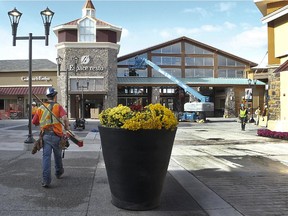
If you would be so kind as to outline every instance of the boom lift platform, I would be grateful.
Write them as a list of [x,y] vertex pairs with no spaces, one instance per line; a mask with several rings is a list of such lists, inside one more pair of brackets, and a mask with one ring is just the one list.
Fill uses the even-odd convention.
[[181,121],[191,121],[196,119],[196,113],[199,113],[199,117],[205,120],[206,120],[206,116],[205,112],[214,111],[214,103],[210,102],[209,101],[209,97],[205,96],[204,96],[197,91],[187,85],[180,80],[170,74],[149,60],[145,58],[136,57],[135,60],[135,64],[130,66],[129,67],[129,74],[133,74],[138,69],[146,69],[148,65],[163,75],[182,88],[191,96],[195,97],[198,101],[196,102],[189,102],[184,104],[184,113],[180,116],[178,117],[180,122]]

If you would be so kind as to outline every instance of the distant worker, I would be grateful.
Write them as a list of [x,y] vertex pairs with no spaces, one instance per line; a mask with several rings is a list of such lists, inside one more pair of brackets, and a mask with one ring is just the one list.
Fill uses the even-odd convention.
[[245,106],[246,102],[246,100],[244,96],[243,95],[241,103]]
[[36,102],[32,102],[32,120],[34,116],[35,115],[38,108]]
[[[40,125],[41,130],[41,134],[43,134],[43,149],[42,166],[43,172],[42,187],[48,188],[51,182],[51,155],[53,150],[54,155],[55,171],[55,176],[59,179],[63,175],[64,171],[61,154],[62,154],[62,149],[60,145],[60,140],[63,135],[63,131],[62,124],[57,119],[62,119],[65,126],[65,130],[69,130],[69,121],[67,117],[67,113],[61,105],[57,103],[57,92],[54,88],[50,87],[46,90],[46,94],[48,101],[42,105],[38,108],[34,117],[32,123],[36,125]],[[43,106],[45,105],[50,111],[50,112]],[[54,116],[50,113],[53,112]],[[56,116],[57,118],[53,117]]]
[[242,131],[245,131],[245,124],[246,126],[248,112],[244,105],[245,104],[241,104],[241,107],[239,112],[239,116],[241,123],[241,127]]
[[255,112],[256,118],[255,125],[259,125],[259,122],[261,114],[261,110],[260,106],[258,106]]
[[268,107],[269,106],[265,105],[262,113],[262,117],[268,116]]
[[269,106],[265,105],[263,110],[262,113],[262,126],[263,126],[267,127],[268,119],[268,114],[269,110],[268,112],[268,107]]

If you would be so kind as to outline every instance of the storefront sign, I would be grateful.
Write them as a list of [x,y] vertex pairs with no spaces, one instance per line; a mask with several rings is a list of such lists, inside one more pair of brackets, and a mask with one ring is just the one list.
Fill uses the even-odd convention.
[[[51,78],[46,76],[35,76],[37,77],[32,77],[32,81],[51,81]],[[25,82],[29,81],[29,77],[26,77],[22,76],[21,79],[21,81],[25,81]]]
[[67,70],[72,71],[76,71],[74,72],[83,71],[104,71],[104,67],[102,65],[94,66],[88,66],[88,63],[89,65],[91,59],[89,55],[85,55],[80,58],[81,65],[77,65],[76,70],[75,69],[75,65],[69,65],[69,69]]
[[[81,65],[76,67],[76,72],[81,71],[104,71],[104,67],[102,66],[83,66]],[[69,71],[75,71],[75,66],[73,65],[69,65]]]

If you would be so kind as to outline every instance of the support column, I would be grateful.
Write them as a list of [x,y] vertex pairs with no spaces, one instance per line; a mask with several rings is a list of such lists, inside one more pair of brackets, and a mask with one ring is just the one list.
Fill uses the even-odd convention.
[[231,118],[236,117],[235,104],[235,95],[234,88],[226,88],[225,91],[226,99],[225,97],[225,101],[224,116],[222,117]]
[[152,102],[153,104],[158,103],[160,103],[160,87],[152,87]]

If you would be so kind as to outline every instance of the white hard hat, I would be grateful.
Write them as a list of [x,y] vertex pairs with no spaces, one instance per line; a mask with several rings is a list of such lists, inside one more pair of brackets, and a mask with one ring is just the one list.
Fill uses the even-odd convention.
[[36,102],[32,102],[32,105],[36,105]]

